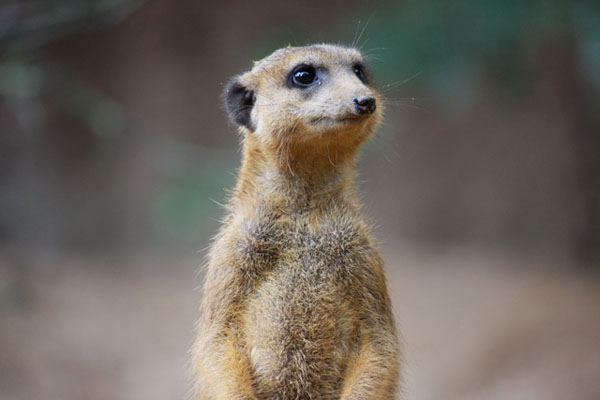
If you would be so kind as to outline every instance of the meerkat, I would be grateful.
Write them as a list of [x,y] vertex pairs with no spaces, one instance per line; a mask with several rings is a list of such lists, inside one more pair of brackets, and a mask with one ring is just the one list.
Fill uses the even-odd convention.
[[362,216],[353,185],[357,150],[373,133],[382,115],[381,100],[373,85],[363,57],[356,49],[333,45],[282,48],[256,63],[250,71],[235,77],[227,85],[224,94],[225,109],[241,133],[243,144],[242,164],[222,226],[209,251],[197,337],[193,348],[194,398],[200,400],[292,399],[323,400],[394,399],[398,389],[401,364],[398,340],[382,260],[370,231],[370,226]]

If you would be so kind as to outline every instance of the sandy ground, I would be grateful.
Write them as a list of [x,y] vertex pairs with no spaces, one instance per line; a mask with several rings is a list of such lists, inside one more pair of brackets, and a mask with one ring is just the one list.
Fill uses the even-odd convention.
[[[413,251],[399,251],[386,253],[391,292],[405,350],[405,398],[418,400],[494,399],[600,399],[600,279],[567,273],[564,265],[543,265],[539,262],[470,252],[446,252],[441,254]],[[202,278],[196,274],[199,257],[146,256],[110,261],[71,256],[40,259],[25,275],[5,258],[0,260],[0,399],[13,400],[61,399],[122,400],[185,399],[187,392],[187,361],[200,294],[196,289]]]

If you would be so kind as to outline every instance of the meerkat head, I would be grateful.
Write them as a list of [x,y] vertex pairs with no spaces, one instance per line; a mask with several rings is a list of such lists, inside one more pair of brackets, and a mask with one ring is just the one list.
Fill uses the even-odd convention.
[[356,149],[365,139],[371,135],[381,116],[382,108],[379,96],[372,86],[372,79],[362,55],[356,49],[333,45],[323,44],[303,47],[289,47],[278,50],[269,56],[255,63],[250,71],[233,78],[227,86],[224,95],[225,107],[232,121],[238,125],[244,134],[255,138],[264,149],[280,149],[285,146],[308,147],[315,151],[321,148]]

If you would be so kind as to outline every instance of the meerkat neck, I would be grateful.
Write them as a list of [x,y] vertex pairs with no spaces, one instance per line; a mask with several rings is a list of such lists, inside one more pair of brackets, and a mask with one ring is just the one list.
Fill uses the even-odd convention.
[[339,152],[333,155],[327,153],[327,149],[320,151],[299,146],[287,149],[281,153],[262,148],[251,138],[246,138],[244,144],[242,165],[233,197],[243,201],[249,197],[272,198],[268,201],[278,202],[280,206],[303,207],[316,206],[323,201],[339,198],[353,199],[354,190],[353,186],[354,178],[354,152]]

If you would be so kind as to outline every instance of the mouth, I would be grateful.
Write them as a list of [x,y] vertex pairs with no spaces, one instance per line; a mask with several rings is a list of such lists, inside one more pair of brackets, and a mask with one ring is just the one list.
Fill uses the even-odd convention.
[[329,116],[318,117],[311,119],[311,123],[315,124],[324,123],[333,123],[335,124],[340,123],[344,124],[345,123],[349,123],[361,121],[364,121],[368,115],[349,114],[342,117],[327,117]]

